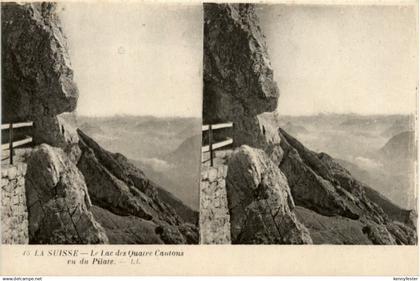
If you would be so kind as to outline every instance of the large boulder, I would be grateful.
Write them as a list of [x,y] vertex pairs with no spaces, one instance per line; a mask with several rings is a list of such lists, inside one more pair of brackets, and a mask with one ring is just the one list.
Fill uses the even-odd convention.
[[294,212],[294,202],[288,185],[287,180],[283,174],[262,150],[249,147],[244,145],[236,150],[229,161],[226,183],[228,204],[230,216],[231,228],[231,235],[232,243],[237,244],[311,244],[312,240],[307,229],[298,220]]
[[61,115],[55,116],[38,116],[34,119],[33,126],[33,141],[35,145],[46,143],[55,147],[62,148],[67,154],[72,161],[72,162],[77,163],[81,154],[81,151],[78,145],[79,139],[76,129],[69,125]]
[[37,3],[2,3],[1,7],[2,13],[1,21],[2,37],[2,123],[33,120],[38,116],[43,115],[54,116],[63,112],[73,111],[76,107],[78,96],[78,91],[73,79],[73,72],[70,65],[65,37],[62,32],[59,18],[55,12],[56,4],[49,2]]
[[29,243],[42,244],[81,244],[108,243],[108,239],[103,228],[95,219],[91,212],[91,203],[83,176],[77,168],[68,158],[64,152],[60,149],[44,144],[36,148],[33,152],[28,162],[25,184],[28,210],[29,232]]

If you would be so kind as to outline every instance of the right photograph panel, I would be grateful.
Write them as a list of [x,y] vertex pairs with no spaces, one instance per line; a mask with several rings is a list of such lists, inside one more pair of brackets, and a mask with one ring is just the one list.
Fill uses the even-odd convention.
[[203,96],[202,157],[200,196],[200,244],[294,244],[417,245],[416,128],[416,102],[418,69],[417,24],[416,5],[394,6],[351,5],[211,4],[204,4]]

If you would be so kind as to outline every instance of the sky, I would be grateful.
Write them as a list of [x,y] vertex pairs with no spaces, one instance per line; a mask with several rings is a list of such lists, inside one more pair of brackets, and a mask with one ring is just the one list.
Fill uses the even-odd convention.
[[74,71],[74,79],[78,86],[80,94],[77,109],[77,114],[92,116],[129,115],[139,115],[197,117],[201,116],[202,78],[202,10],[200,5],[164,4],[141,4],[137,2],[115,3],[102,3],[96,1],[89,3],[74,2],[60,3],[58,11],[63,25],[63,30],[68,42],[71,64]]
[[321,113],[353,113],[364,114],[413,113],[416,105],[417,65],[416,6],[358,6],[340,6],[274,5],[261,5],[257,12],[260,18],[262,31],[265,35],[269,54],[280,93],[278,112],[285,115],[307,115]]

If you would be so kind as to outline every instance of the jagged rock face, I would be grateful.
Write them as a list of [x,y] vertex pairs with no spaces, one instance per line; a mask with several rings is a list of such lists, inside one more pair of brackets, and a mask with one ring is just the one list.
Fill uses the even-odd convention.
[[73,72],[71,68],[67,49],[66,40],[62,32],[60,21],[55,11],[57,4],[45,2],[41,3],[2,3],[2,122],[34,121],[32,131],[34,144],[46,143],[53,146],[62,148],[70,157],[76,163],[80,154],[80,150],[77,145],[78,141],[77,134],[73,128],[67,124],[58,114],[75,110],[78,97],[78,91],[73,79]]
[[94,218],[90,209],[91,205],[86,185],[83,176],[77,168],[59,148],[54,148],[48,145],[44,144],[36,148],[29,158],[25,183],[28,210],[29,232],[29,237],[30,243],[41,244],[81,244],[108,243],[108,239],[103,228]]
[[381,245],[394,245],[397,243],[396,242],[392,235],[390,234],[385,226],[377,224],[369,224],[363,228],[363,232],[367,234],[369,239],[374,243],[372,244]]
[[330,216],[339,215],[354,219],[358,219],[362,211],[356,204],[356,197],[350,191],[346,190],[340,186],[331,173],[329,168],[319,159],[317,154],[307,149],[296,140],[281,129],[279,130],[283,137],[281,144],[285,154],[284,155],[280,167],[287,177],[294,198],[296,203],[321,214]]
[[234,121],[234,142],[237,146],[244,144],[259,146],[264,142],[257,115],[263,112],[276,110],[279,93],[278,88],[273,79],[273,72],[268,57],[264,37],[260,29],[253,4],[215,4],[205,3],[204,8],[204,79],[203,102],[203,123],[207,124],[228,121]]
[[387,230],[393,237],[398,245],[416,245],[417,243],[417,234],[415,229],[416,228],[406,224],[404,224],[398,221],[393,222],[386,225]]
[[304,224],[310,231],[315,243],[354,244],[417,244],[417,235],[412,220],[413,213],[400,209],[362,183],[353,178],[350,173],[326,154],[312,152],[279,127],[279,134],[282,140],[281,144],[284,154],[279,167],[286,176],[296,205],[302,207],[298,212],[298,216]]
[[73,79],[73,72],[70,66],[66,45],[66,41],[61,29],[59,20],[55,12],[55,3],[42,2],[44,3],[26,3],[22,4],[12,3],[1,3],[2,15],[2,112],[3,122],[31,121],[40,116],[54,116],[63,112],[74,110],[77,103],[78,91]]
[[249,147],[244,145],[235,151],[229,161],[226,183],[228,203],[231,223],[231,235],[232,243],[237,244],[312,244],[312,240],[307,229],[297,219],[293,210],[295,206],[293,200],[286,178],[283,174],[262,150]]
[[296,205],[295,212],[300,222],[310,231],[310,235],[313,241],[313,244],[336,244],[340,245],[344,244],[349,245],[369,245],[373,244],[372,242],[363,231],[364,224],[359,220],[355,220],[340,216],[325,216],[303,207]]
[[[156,184],[147,179],[143,172],[130,163],[123,155],[110,153],[102,148],[80,130],[78,130],[80,139],[79,143],[82,153],[77,166],[84,175],[90,198],[94,204],[104,210],[95,212],[100,215],[98,219],[103,225],[115,225],[109,221],[122,216],[120,223],[128,228],[134,227],[123,222],[129,220],[138,223],[134,226],[138,232],[145,226],[145,231],[152,234],[134,237],[126,230],[127,235],[115,234],[115,230],[104,228],[110,233],[111,243],[126,244],[134,240],[138,243],[148,243],[152,241],[160,241],[167,244],[192,244],[198,243],[198,231],[196,226],[187,221],[196,222],[198,218],[181,218],[175,210],[188,207],[174,197],[169,200],[162,200],[164,194]],[[114,214],[111,218],[102,214],[107,211]],[[189,214],[194,213],[188,209],[181,213]],[[150,227],[154,229],[154,232],[147,231]]]

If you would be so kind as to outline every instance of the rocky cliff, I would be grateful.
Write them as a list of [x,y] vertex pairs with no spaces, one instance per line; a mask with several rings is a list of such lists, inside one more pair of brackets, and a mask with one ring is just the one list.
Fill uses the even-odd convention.
[[174,196],[148,179],[143,172],[131,164],[123,155],[106,151],[87,135],[67,124],[61,113],[74,111],[77,105],[78,91],[73,79],[73,75],[67,51],[66,40],[61,28],[60,21],[55,12],[56,3],[2,3],[2,122],[34,121],[33,138],[35,146],[30,155],[24,182],[28,215],[29,243],[70,243],[74,244],[99,243],[135,244],[152,243],[184,244],[198,243],[198,233],[197,228],[198,214],[187,207]]
[[65,40],[60,26],[60,22],[55,12],[55,4],[45,2],[29,4],[2,3],[2,114],[3,122],[33,120],[41,116],[54,116],[66,111],[73,111],[76,107],[78,91],[73,79],[73,72],[70,66]]
[[[143,241],[142,225],[153,232],[148,236],[154,236],[152,241],[171,244],[183,244],[198,243],[198,233],[195,225],[198,219],[196,213],[192,211],[180,201],[147,178],[142,171],[129,162],[124,155],[111,153],[103,149],[93,140],[79,130],[80,145],[82,153],[77,166],[84,176],[92,203],[98,207],[94,209],[94,215],[98,214],[99,222],[104,225],[112,243],[124,243],[126,239],[133,240],[137,243],[145,243],[150,241]],[[137,221],[133,224],[129,223],[117,229],[105,227],[111,223],[107,220],[126,220],[128,216],[131,221]],[[194,214],[194,217],[182,217],[174,210],[178,210],[180,214]],[[112,219],[102,214],[106,211],[113,213]],[[120,235],[124,231],[129,238]],[[143,237],[150,240],[151,237]],[[114,234],[116,229],[118,235]]]
[[[302,207],[299,212],[303,221],[307,221],[309,230],[317,234],[317,243],[330,243],[329,236],[333,237],[332,243],[359,244],[366,242],[361,234],[367,235],[371,244],[417,244],[415,224],[409,214],[405,216],[396,216],[395,211],[387,207],[391,202],[384,197],[372,192],[371,188],[355,179],[349,172],[338,164],[335,160],[325,153],[316,153],[307,149],[298,141],[279,127],[279,132],[282,140],[281,145],[284,151],[283,159],[279,167],[287,177],[296,204]],[[314,217],[324,221],[323,227],[313,225]],[[320,230],[327,234],[326,238],[319,234]],[[400,209],[401,213],[405,211]]]
[[264,38],[259,26],[259,22],[252,5],[230,5],[204,4],[204,59],[203,120],[205,124],[229,121],[234,122],[234,141],[237,146],[244,144],[251,144],[255,146],[263,146],[262,140],[263,136],[257,115],[267,111],[272,111],[276,109],[279,92],[277,85],[273,79],[273,73],[268,56]]
[[415,212],[400,212],[394,208],[389,208],[390,201],[356,179],[327,154],[312,152],[284,130],[260,118],[263,112],[276,110],[279,95],[267,53],[264,37],[260,29],[254,4],[204,4],[204,75],[203,124],[224,121],[234,121],[234,144],[237,148],[233,153],[228,165],[226,186],[231,228],[232,243],[244,243],[287,244],[300,243],[331,244],[417,244]]

